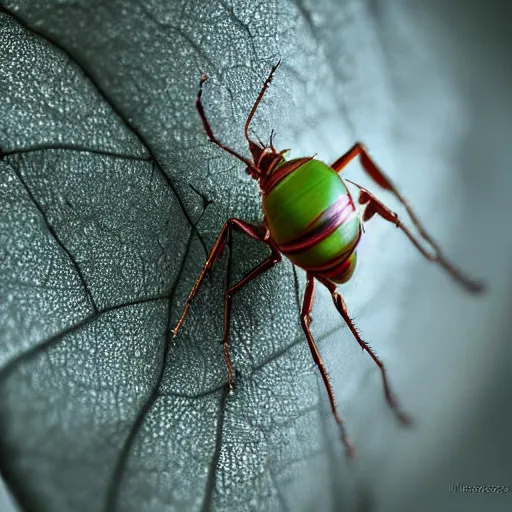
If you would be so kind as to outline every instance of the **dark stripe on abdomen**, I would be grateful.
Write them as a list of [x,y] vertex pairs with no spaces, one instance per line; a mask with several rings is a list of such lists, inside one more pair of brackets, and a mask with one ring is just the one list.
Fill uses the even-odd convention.
[[306,251],[323,240],[330,235],[344,223],[356,211],[349,195],[342,195],[338,199],[307,226],[306,232],[293,240],[278,246],[280,251],[286,255],[290,255]]

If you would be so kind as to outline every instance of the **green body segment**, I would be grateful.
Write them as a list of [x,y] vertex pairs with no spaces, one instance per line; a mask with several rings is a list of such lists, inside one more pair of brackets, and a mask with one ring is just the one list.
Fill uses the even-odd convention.
[[287,175],[272,188],[263,195],[263,208],[267,224],[273,239],[282,253],[295,264],[307,270],[315,271],[336,282],[344,282],[348,271],[352,272],[355,264],[355,255],[350,258],[359,240],[361,232],[361,224],[348,190],[338,174],[324,163],[317,160],[310,160]]

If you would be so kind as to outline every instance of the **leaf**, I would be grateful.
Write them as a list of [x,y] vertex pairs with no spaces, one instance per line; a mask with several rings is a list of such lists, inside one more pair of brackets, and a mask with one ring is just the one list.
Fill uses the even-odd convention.
[[[198,189],[205,189],[206,164],[215,165],[197,120],[192,101],[201,67],[209,65],[209,56],[200,54],[186,27],[174,29],[158,11],[131,13],[148,24],[134,47],[153,55],[155,75],[147,76],[143,54],[122,66],[138,68],[131,80],[114,78],[123,42],[108,41],[107,62],[90,63],[63,34],[44,35],[6,14],[2,15],[2,48],[3,97],[8,97],[2,128],[4,211],[5,256],[3,263],[5,294],[2,315],[5,327],[2,380],[2,470],[21,505],[28,510],[139,510],[144,507],[157,510],[166,505],[180,510],[255,500],[274,502],[280,490],[272,475],[296,464],[305,468],[306,459],[322,450],[320,437],[299,450],[293,436],[280,448],[296,457],[278,464],[271,451],[285,440],[282,428],[306,436],[312,418],[319,418],[316,386],[304,396],[297,384],[300,374],[312,383],[316,380],[304,345],[298,346],[296,291],[290,285],[290,266],[276,273],[289,278],[273,288],[268,277],[253,292],[263,299],[263,308],[240,293],[242,307],[233,319],[233,356],[240,378],[236,396],[228,401],[225,369],[219,343],[221,310],[205,304],[205,295],[222,283],[221,274],[193,308],[189,324],[174,346],[168,336],[183,300],[205,257],[200,245],[191,238],[191,226],[203,204],[183,185],[193,182]],[[218,202],[236,191],[237,171],[229,161],[229,181],[210,194]],[[245,251],[246,263],[254,263],[263,253],[260,249]],[[241,215],[256,198],[254,192],[239,206]],[[228,71],[239,76],[258,75],[250,69]],[[183,52],[179,61],[171,58],[171,48]],[[272,315],[272,331],[264,324],[265,315]],[[301,355],[284,364],[280,355]],[[296,376],[291,380],[280,373],[293,369]],[[196,59],[196,64],[183,68],[184,59]],[[51,24],[51,12],[37,14]],[[217,65],[205,68],[214,79]],[[225,14],[236,21],[236,14],[225,7]],[[214,225],[223,220],[217,208]],[[266,375],[258,386],[255,374]],[[108,28],[98,29],[98,33],[113,34]],[[143,39],[156,30],[155,40]],[[233,485],[241,490],[232,498]],[[245,191],[253,186],[245,179]],[[250,325],[254,336],[246,337]],[[104,12],[103,22],[112,22]]]
[[[3,2],[0,24],[0,146],[5,155],[0,162],[1,299],[0,304],[0,469],[23,510],[73,511],[208,510],[337,510],[347,505],[370,509],[372,502],[370,483],[360,483],[346,463],[326,397],[298,323],[302,278],[287,261],[240,292],[234,300],[231,334],[232,357],[237,371],[237,391],[228,395],[222,349],[222,295],[227,258],[220,261],[202,288],[178,338],[172,343],[170,333],[221,225],[230,215],[252,221],[262,220],[257,188],[232,158],[208,145],[193,103],[202,71],[209,75],[203,101],[215,131],[229,145],[243,152],[242,124],[270,67],[280,57],[284,63],[255,119],[254,128],[264,139],[276,127],[280,147],[291,147],[293,157],[319,152],[326,161],[333,160],[361,133],[372,147],[386,148],[397,121],[384,58],[369,11],[355,3],[322,2],[314,10],[306,2],[254,2]],[[362,357],[324,293],[319,293],[312,327],[332,377],[341,409],[363,459],[368,414],[378,414],[390,433],[396,428],[381,399],[378,376],[370,362]],[[401,348],[392,340],[405,314],[393,305],[403,299],[415,254],[397,241],[398,250],[378,253],[388,235],[377,226],[361,252],[378,255],[345,290],[351,310],[389,361]],[[420,211],[429,212],[437,179],[450,186],[443,151],[434,156],[428,151],[440,145],[441,131],[422,139],[432,164],[431,180],[421,187]],[[240,237],[234,237],[233,280],[263,258],[265,249]],[[379,153],[386,167],[400,169],[392,150]],[[368,454],[388,435],[377,432],[369,443]],[[391,285],[385,271],[397,266],[402,272]],[[386,288],[386,304],[370,301]],[[444,130],[454,129],[459,110],[455,101],[453,121]]]

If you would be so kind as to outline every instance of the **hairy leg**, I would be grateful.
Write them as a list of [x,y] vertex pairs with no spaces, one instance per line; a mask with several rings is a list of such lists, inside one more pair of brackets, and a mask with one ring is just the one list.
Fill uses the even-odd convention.
[[404,413],[400,409],[397,402],[392,393],[387,377],[386,367],[360,335],[348,313],[346,305],[342,297],[337,291],[337,286],[333,283],[325,279],[319,277],[318,279],[330,292],[335,306],[347,324],[354,337],[363,350],[367,352],[379,368],[381,373],[386,401],[395,414],[400,423],[407,425],[411,423],[410,418]]
[[348,456],[353,458],[355,451],[348,438],[343,421],[339,415],[336,407],[334,395],[326,370],[310,330],[311,318],[310,314],[312,310],[314,294],[314,277],[308,273],[306,286],[301,313],[301,324],[307,339],[312,355],[313,359],[319,370],[330,400],[332,412],[338,425],[339,425],[342,441],[345,446]]

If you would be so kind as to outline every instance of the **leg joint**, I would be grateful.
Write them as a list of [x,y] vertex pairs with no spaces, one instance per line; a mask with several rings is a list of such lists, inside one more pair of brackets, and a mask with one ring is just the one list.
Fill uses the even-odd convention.
[[311,317],[309,313],[302,312],[301,315],[301,323],[304,329],[305,328],[309,328],[312,322],[312,321]]

